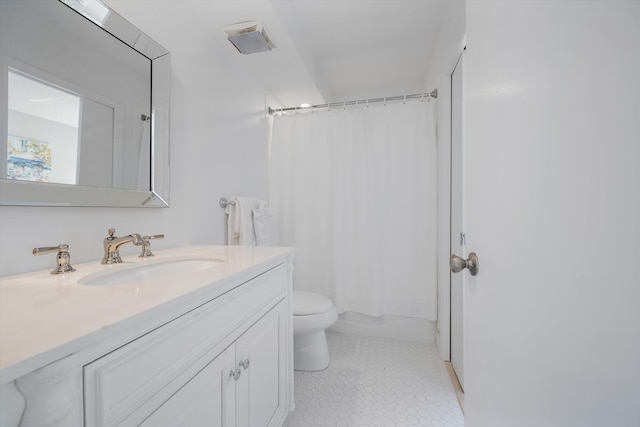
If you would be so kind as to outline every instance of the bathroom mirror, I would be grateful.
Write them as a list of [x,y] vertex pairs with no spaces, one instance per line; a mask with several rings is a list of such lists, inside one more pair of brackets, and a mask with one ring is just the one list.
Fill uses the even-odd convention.
[[2,79],[0,86],[1,111],[0,132],[4,141],[0,153],[0,205],[46,206],[165,207],[169,205],[169,123],[170,55],[166,50],[99,0],[0,0],[0,68]]

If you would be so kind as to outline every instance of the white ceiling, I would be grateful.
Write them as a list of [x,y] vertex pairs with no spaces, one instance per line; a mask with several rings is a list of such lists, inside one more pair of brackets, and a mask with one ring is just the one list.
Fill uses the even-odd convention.
[[423,91],[429,60],[439,33],[446,6],[446,0],[271,0],[273,7],[292,43],[325,100],[329,102],[419,93]]
[[[162,0],[103,0],[171,51],[178,46],[210,55],[219,63],[249,73],[268,91],[268,103],[274,107],[296,106],[304,102],[313,104],[419,93],[423,91],[430,57],[439,33],[449,0]],[[225,38],[222,28],[235,22],[260,20],[276,46],[275,50],[249,55],[241,55]]]

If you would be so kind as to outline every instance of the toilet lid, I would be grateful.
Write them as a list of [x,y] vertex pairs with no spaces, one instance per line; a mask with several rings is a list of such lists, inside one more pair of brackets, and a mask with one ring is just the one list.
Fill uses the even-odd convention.
[[293,291],[293,296],[292,307],[293,315],[311,315],[325,313],[329,311],[334,307],[332,301],[327,297],[314,293],[302,291]]

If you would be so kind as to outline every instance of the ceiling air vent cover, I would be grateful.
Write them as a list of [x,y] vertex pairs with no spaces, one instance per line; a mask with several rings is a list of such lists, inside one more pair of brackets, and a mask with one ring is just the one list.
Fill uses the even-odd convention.
[[224,27],[223,30],[228,39],[241,54],[249,54],[272,50],[275,46],[266,33],[260,21],[245,21]]

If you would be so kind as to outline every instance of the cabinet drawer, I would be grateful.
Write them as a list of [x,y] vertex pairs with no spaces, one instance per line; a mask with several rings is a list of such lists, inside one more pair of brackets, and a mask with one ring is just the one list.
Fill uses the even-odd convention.
[[276,299],[286,288],[287,278],[285,266],[281,265],[234,289],[104,356],[84,366],[85,423],[87,427],[125,425],[137,425],[156,409],[236,338],[234,330],[246,319],[269,303],[276,304]]

